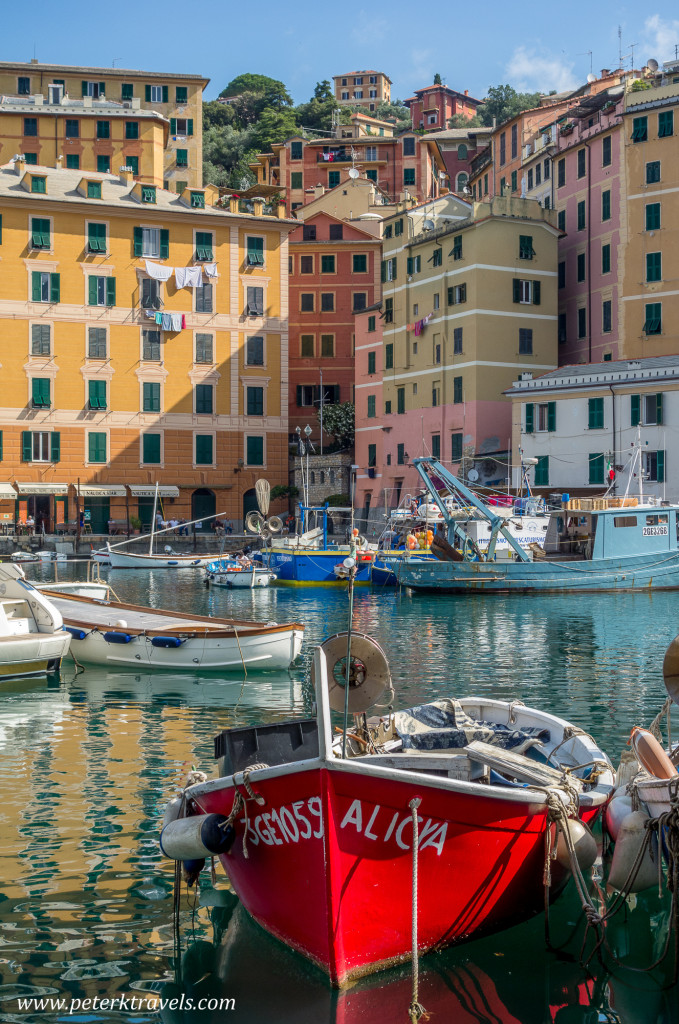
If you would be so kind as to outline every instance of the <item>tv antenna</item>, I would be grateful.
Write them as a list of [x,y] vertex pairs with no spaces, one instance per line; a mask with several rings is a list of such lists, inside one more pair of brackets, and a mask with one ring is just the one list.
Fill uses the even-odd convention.
[[[577,55],[585,55],[589,56],[590,60],[590,76],[593,72],[593,54],[592,50],[588,50],[590,51],[585,51]],[[588,77],[588,81],[592,81],[595,79],[589,79]]]

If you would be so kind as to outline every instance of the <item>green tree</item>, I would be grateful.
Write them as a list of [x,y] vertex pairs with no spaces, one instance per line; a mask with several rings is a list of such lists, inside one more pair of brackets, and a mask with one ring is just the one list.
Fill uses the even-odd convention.
[[230,105],[224,104],[214,100],[208,102],[204,102],[202,107],[203,119],[203,130],[204,132],[213,127],[221,128],[232,124],[234,120],[234,113]]
[[283,82],[260,74],[246,73],[235,77],[220,93],[221,98],[241,95],[246,92],[260,94],[266,98],[266,105],[278,108],[286,106],[292,106],[293,102]]
[[478,115],[474,115],[471,119],[462,114],[456,114],[448,119],[448,128],[470,128],[481,127],[483,123]]
[[439,73],[435,73],[434,78],[433,84],[436,85],[442,85],[442,81],[441,76]]
[[[323,427],[324,433],[332,435],[337,445],[343,448],[352,447],[354,443],[355,421],[355,410],[354,405],[351,401],[332,405],[323,405]],[[318,414],[320,423],[320,408]]]
[[203,137],[204,180],[212,184],[240,189],[255,181],[248,166],[248,162],[256,148],[253,129],[239,131],[231,125],[219,126],[215,125],[205,131]]
[[321,82],[317,82],[314,91],[314,99],[323,100],[334,99],[331,84],[329,80],[324,80]]
[[497,125],[515,116],[522,111],[538,105],[542,94],[538,92],[534,93],[518,93],[509,84],[489,87],[488,94],[478,112],[483,125],[492,127],[494,118]]
[[250,135],[255,152],[265,152],[270,150],[272,144],[285,142],[288,138],[297,133],[297,123],[295,111],[290,109],[278,110],[268,108],[263,110],[257,121],[251,128]]
[[331,133],[333,113],[338,109],[338,105],[333,96],[329,82],[325,80],[316,84],[313,96],[308,103],[301,104],[295,108],[295,112],[298,126],[314,131]]

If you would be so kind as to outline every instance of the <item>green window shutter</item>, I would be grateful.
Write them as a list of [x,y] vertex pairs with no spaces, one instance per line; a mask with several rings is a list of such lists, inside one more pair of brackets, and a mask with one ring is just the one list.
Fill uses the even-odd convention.
[[160,411],[160,384],[151,382],[143,382],[143,412],[156,412]]
[[662,280],[662,266],[661,262],[662,254],[659,252],[646,253],[646,280],[649,282]]
[[368,353],[368,373],[373,375],[376,371],[376,352],[372,351]]
[[367,398],[367,418],[374,418],[376,415],[376,395],[369,395]]
[[170,130],[170,134],[174,136],[177,134],[177,118],[170,118],[170,123],[171,127]]
[[99,409],[106,410],[107,406],[106,391],[106,381],[97,381],[89,380],[89,405],[91,409]]
[[386,282],[386,261],[382,259],[381,266],[381,279],[382,283]]
[[159,464],[161,461],[161,434],[142,434],[142,462],[149,464]]
[[195,440],[195,461],[197,465],[211,465],[213,462],[213,439],[211,435],[196,435]]
[[611,269],[611,248],[610,244],[602,245],[602,273],[609,273]]
[[150,84],[146,84],[145,87],[145,102],[150,102],[151,100],[151,88]]
[[541,301],[541,281],[533,281],[533,304],[539,305]]
[[106,306],[115,306],[116,302],[116,280],[113,276],[106,279]]
[[412,257],[407,257],[407,276],[411,276],[413,272],[413,269],[414,261]]
[[142,257],[143,235],[143,229],[140,227],[134,227],[134,257]]
[[88,305],[97,305],[98,278],[96,276],[90,275],[88,279]]
[[169,229],[160,229],[160,258],[169,258]]
[[549,486],[549,456],[538,456],[538,465],[535,467],[534,482],[536,486]]
[[604,484],[604,455],[597,453],[589,455],[589,484]]
[[588,400],[588,429],[603,429],[604,425],[604,402],[603,398],[593,398]]
[[194,132],[193,127],[193,119],[188,119],[187,122],[187,135],[189,136],[193,136]]
[[60,431],[52,431],[50,438],[50,456],[52,462],[60,462]]
[[513,302],[519,303],[521,298],[521,284],[520,279],[513,278]]
[[549,402],[547,412],[547,428],[548,432],[556,432],[556,402]]
[[99,96],[104,98],[105,94],[105,82],[99,82]]
[[41,301],[41,273],[39,272],[33,271],[31,276],[32,280],[32,301],[37,302]]
[[166,85],[162,85],[162,103],[169,103],[169,87]]
[[301,408],[302,405],[302,386],[297,384],[296,389],[296,405]]
[[88,82],[82,79],[81,84],[81,94],[83,97],[87,96],[88,92]]
[[665,451],[660,449],[657,453],[657,482],[665,482]]
[[630,397],[630,425],[634,427],[640,424],[641,418],[640,406],[641,404],[641,396],[638,394],[632,394]]
[[22,431],[22,462],[32,462],[32,433],[29,431]]
[[405,413],[405,388],[401,387],[397,389],[397,413],[401,414]]
[[50,303],[58,303],[60,300],[60,273],[50,273]]
[[254,465],[259,466],[263,465],[264,459],[264,439],[260,436],[250,436],[247,438],[246,451],[246,460],[248,465]]
[[663,393],[656,393],[656,425],[662,425],[663,421]]
[[88,461],[92,463],[102,463],[106,462],[106,434],[98,432],[90,432],[88,436]]
[[385,368],[388,369],[393,368],[394,364],[393,357],[393,343],[389,343],[385,345]]
[[534,433],[534,403],[527,403],[525,411],[525,432],[529,434]]

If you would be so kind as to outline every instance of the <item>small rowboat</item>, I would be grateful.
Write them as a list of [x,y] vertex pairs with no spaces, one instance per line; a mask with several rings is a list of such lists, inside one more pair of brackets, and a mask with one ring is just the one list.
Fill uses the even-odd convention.
[[248,567],[241,566],[236,560],[228,559],[209,562],[206,566],[206,582],[211,586],[250,589],[266,587],[277,578],[276,574],[267,568],[252,564]]

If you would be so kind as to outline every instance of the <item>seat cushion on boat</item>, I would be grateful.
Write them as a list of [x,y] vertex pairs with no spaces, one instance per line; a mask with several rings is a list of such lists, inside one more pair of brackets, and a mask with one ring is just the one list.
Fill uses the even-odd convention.
[[481,741],[508,750],[523,752],[531,746],[539,745],[550,738],[549,730],[532,727],[517,729],[501,724],[473,719],[463,710],[460,702],[454,699],[442,699],[398,712],[394,716],[394,725],[403,743],[403,749],[434,750],[462,748],[474,741]]

